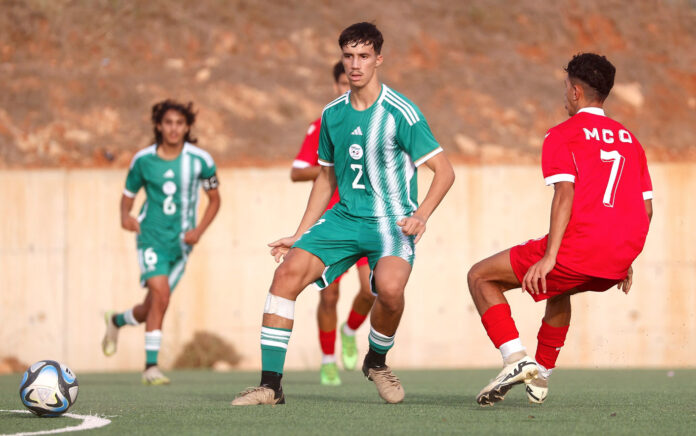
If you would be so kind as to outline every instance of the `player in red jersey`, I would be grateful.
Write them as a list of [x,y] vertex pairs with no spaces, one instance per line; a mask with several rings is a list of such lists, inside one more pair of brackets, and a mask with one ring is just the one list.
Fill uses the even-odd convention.
[[[614,83],[615,68],[605,57],[589,53],[575,55],[566,67],[565,92],[566,106],[570,119],[549,130],[543,144],[542,167],[545,184],[554,186],[549,234],[542,238],[526,242],[481,261],[472,267],[467,276],[470,291],[487,333],[502,355],[504,369],[477,395],[477,402],[483,406],[498,402],[516,384],[525,383],[529,402],[542,403],[548,392],[548,380],[568,331],[571,313],[571,294],[588,291],[603,292],[617,284],[627,294],[632,284],[632,263],[643,248],[652,215],[652,187],[645,154],[638,140],[624,126],[605,116],[602,106]],[[520,340],[504,292],[521,286],[536,301],[546,300],[546,309],[538,335],[538,344],[535,359],[528,357]]]
[[[339,296],[339,284],[341,275],[336,280],[320,292],[320,299],[317,311],[317,317],[319,332],[319,340],[322,352],[322,363],[320,373],[320,384],[325,385],[340,385],[341,382],[335,357],[335,350],[337,319],[337,304]],[[366,258],[360,258],[356,264],[360,282],[360,289],[353,301],[351,311],[346,322],[341,325],[342,361],[345,369],[352,370],[356,368],[358,357],[355,335],[356,331],[365,320],[371,308],[375,298],[370,289],[370,269]],[[314,181],[319,173],[321,167],[318,162],[318,152],[321,117],[310,125],[300,150],[293,163],[291,178],[293,182],[306,181]],[[334,65],[333,72],[335,93],[340,96],[349,90],[350,86],[342,62],[338,62]],[[337,188],[329,203],[327,210],[340,201]]]

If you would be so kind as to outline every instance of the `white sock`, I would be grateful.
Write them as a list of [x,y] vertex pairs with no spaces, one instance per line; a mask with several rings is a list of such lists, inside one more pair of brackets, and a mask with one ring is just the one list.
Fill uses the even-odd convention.
[[334,363],[336,362],[336,358],[335,355],[330,355],[322,354],[322,365],[330,363]]
[[538,363],[537,364],[537,365],[540,377],[546,380],[549,378],[553,370],[553,368],[551,369],[547,369],[542,365]]
[[507,342],[503,344],[499,347],[503,360],[506,361],[508,357],[515,353],[520,352],[525,352],[526,348],[522,346],[521,339],[517,338]]
[[355,336],[356,334],[356,330],[354,330],[348,327],[347,323],[344,323],[342,327],[342,330],[345,335],[350,336]]
[[153,330],[155,331],[145,332],[145,348],[146,352],[150,351],[151,352],[159,352],[161,345],[162,338],[162,334],[161,330]]
[[133,311],[133,309],[129,309],[123,313],[124,319],[127,325],[137,325],[141,324],[134,318]]

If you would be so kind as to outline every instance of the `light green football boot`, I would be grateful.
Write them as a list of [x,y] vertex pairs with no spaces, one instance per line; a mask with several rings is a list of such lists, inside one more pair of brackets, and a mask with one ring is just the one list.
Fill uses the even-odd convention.
[[337,386],[341,385],[341,380],[339,375],[338,368],[336,363],[327,363],[321,365],[320,374],[320,381],[321,385],[328,386]]
[[357,347],[356,340],[355,336],[351,336],[344,333],[344,329],[345,323],[340,328],[341,333],[342,353],[342,360],[343,366],[345,370],[355,370],[357,365],[358,357],[358,352]]

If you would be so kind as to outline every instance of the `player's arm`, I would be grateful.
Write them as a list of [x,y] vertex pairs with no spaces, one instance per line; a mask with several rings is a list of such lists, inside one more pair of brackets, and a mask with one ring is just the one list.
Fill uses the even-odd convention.
[[333,166],[322,166],[313,186],[304,215],[297,230],[293,236],[280,239],[269,244],[272,247],[271,252],[277,263],[285,255],[290,248],[310,227],[316,223],[323,213],[328,205],[337,185],[334,168]]
[[135,197],[131,197],[125,194],[123,194],[121,198],[120,207],[120,212],[121,224],[122,228],[126,230],[135,232],[139,234],[140,232],[140,227],[139,223],[137,219],[131,215],[131,211],[134,203]]
[[402,227],[403,233],[407,235],[415,235],[414,244],[419,241],[426,229],[426,224],[429,218],[440,203],[454,182],[455,178],[454,171],[451,164],[443,152],[441,152],[426,161],[424,164],[435,173],[428,191],[424,199],[412,216],[400,220],[397,224]]
[[[632,265],[628,270],[626,278],[620,282],[619,282],[617,286],[619,290],[622,290],[627,295],[632,285],[632,280],[633,272]],[[651,221],[653,214],[652,199],[648,199],[644,201],[645,208],[650,222]]]
[[321,170],[321,166],[308,166],[310,167],[301,168],[293,167],[291,170],[290,177],[293,182],[310,181],[314,181],[318,176]]
[[217,187],[217,176],[212,176],[216,179],[215,186],[204,190],[208,199],[208,202],[202,218],[198,225],[193,229],[187,232],[184,236],[184,241],[186,244],[193,245],[197,243],[202,235],[210,225],[220,209],[221,201],[219,190]]
[[561,181],[554,184],[554,195],[551,210],[550,227],[546,251],[543,257],[536,263],[530,267],[522,281],[522,290],[535,294],[539,294],[539,281],[541,281],[541,291],[546,294],[546,282],[545,277],[555,266],[558,252],[560,248],[562,239],[570,219],[571,215],[574,196],[574,183],[567,181]]

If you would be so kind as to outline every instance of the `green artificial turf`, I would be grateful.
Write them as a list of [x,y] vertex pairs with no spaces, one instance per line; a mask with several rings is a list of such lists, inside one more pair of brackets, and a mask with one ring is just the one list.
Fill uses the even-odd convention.
[[[318,384],[318,372],[288,372],[283,379],[288,404],[274,407],[231,407],[229,403],[237,392],[258,382],[258,374],[246,372],[217,373],[204,371],[174,371],[166,373],[172,378],[172,386],[142,387],[138,373],[92,374],[78,375],[80,389],[78,401],[69,412],[84,415],[95,414],[112,420],[108,426],[86,433],[167,435],[176,434],[274,434],[278,435],[307,434],[385,435],[396,434],[560,434],[564,436],[576,434],[696,434],[696,370],[676,370],[671,377],[666,370],[557,370],[553,376],[548,400],[541,406],[528,404],[523,387],[515,387],[504,400],[493,407],[481,408],[474,401],[475,395],[498,371],[492,370],[459,370],[397,371],[407,392],[404,404],[386,405],[379,398],[373,385],[356,372],[342,372],[343,385],[339,387],[323,387]],[[68,418],[40,418],[27,414],[0,412],[0,434],[37,431],[77,425],[80,421]],[[24,409],[17,393],[21,375],[0,376],[0,410]]]

